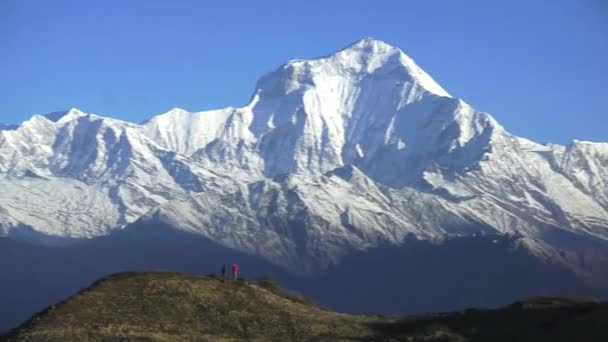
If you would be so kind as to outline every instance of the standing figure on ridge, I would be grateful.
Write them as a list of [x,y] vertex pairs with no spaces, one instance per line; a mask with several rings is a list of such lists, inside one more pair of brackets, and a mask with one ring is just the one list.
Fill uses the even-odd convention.
[[238,276],[239,267],[237,263],[233,263],[232,268],[232,276],[234,281],[236,281]]
[[223,281],[226,281],[227,279],[227,266],[226,264],[222,264],[221,272]]

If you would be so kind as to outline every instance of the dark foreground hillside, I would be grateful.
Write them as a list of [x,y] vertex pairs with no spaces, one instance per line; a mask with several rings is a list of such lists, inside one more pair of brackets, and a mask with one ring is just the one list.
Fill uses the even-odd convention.
[[[35,313],[72,295],[96,280],[118,272],[160,269],[183,273],[205,274],[217,271],[219,262],[228,260],[240,264],[244,277],[253,278],[270,274],[282,287],[295,290],[336,311],[363,314],[389,314],[402,315],[463,310],[470,307],[499,308],[521,299],[539,296],[579,296],[608,299],[608,281],[602,281],[591,287],[565,266],[544,262],[520,247],[516,237],[491,235],[450,239],[438,244],[407,238],[402,246],[383,245],[377,248],[347,256],[339,264],[311,277],[298,276],[263,259],[222,246],[201,236],[193,235],[165,225],[140,224],[106,236],[87,240],[57,242],[58,246],[42,246],[10,238],[0,238],[0,335],[26,321]],[[593,253],[586,253],[577,259],[584,268],[600,274],[599,270],[608,269],[608,259]],[[569,235],[560,239],[572,245],[576,237]]]
[[454,313],[404,317],[355,316],[328,311],[296,295],[282,292],[269,281],[253,282],[249,281],[223,282],[217,278],[162,272],[122,273],[104,279],[71,298],[44,311],[0,340],[7,341],[288,341],[608,341],[608,304],[548,298],[531,300],[497,310],[469,310]]

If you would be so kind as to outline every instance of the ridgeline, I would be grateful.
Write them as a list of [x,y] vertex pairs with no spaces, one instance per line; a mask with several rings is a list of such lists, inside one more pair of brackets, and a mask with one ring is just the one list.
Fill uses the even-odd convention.
[[0,337],[0,341],[608,341],[608,304],[556,298],[541,298],[519,303],[497,310],[467,310],[460,312],[407,317],[361,316],[336,313],[323,308],[298,295],[281,290],[270,280],[225,282],[218,278],[162,272],[122,273],[102,279],[78,294],[36,315],[30,320],[4,337]]

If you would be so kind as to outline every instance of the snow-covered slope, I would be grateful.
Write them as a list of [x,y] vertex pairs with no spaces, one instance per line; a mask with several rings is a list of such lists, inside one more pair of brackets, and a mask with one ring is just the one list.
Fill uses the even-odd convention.
[[560,257],[553,233],[564,231],[600,241],[608,240],[608,143],[574,142],[568,146],[542,145],[511,134],[486,113],[479,112],[461,99],[453,98],[401,50],[375,39],[364,39],[330,56],[309,60],[292,60],[261,78],[248,106],[192,113],[177,108],[137,125],[75,110],[36,116],[16,127],[0,130],[0,233],[11,236],[26,228],[43,236],[78,238],[103,235],[137,220],[148,221],[160,220],[178,229],[203,235],[225,246],[262,256],[274,263],[308,274],[339,263],[344,256],[388,243],[398,245],[408,236],[433,241],[482,233],[514,234],[523,237],[526,247],[543,257]]
[[214,181],[217,176],[179,154],[164,149],[145,135],[142,126],[83,113],[75,108],[65,112],[44,116],[38,115],[25,122],[14,131],[0,131],[0,183],[4,193],[0,197],[0,204],[11,218],[22,225],[28,226],[41,234],[74,238],[99,236],[132,222],[153,208],[170,200],[186,198],[191,193],[203,191],[205,182]]

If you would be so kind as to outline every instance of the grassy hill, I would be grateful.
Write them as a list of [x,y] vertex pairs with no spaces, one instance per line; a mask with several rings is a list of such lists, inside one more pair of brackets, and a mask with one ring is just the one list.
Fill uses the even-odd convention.
[[257,341],[608,341],[608,304],[560,299],[542,298],[516,304],[500,310],[467,310],[463,312],[404,317],[359,316],[331,312],[299,296],[284,292],[268,281],[248,281],[224,282],[217,278],[162,272],[117,274],[101,280],[75,296],[42,312],[0,340],[7,341]]

